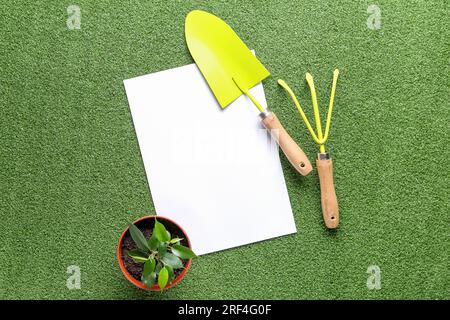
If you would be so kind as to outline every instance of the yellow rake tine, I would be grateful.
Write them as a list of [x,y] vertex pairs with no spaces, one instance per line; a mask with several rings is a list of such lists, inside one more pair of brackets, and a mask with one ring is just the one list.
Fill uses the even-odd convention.
[[291,89],[284,80],[280,79],[279,78],[278,83],[288,94],[289,94],[291,98],[298,110],[303,120],[311,135],[317,144],[320,144],[320,141],[316,135],[313,128],[312,127],[306,116],[299,103],[295,95]]
[[324,142],[328,139],[331,121],[333,107],[334,103],[334,99],[337,81],[339,74],[339,70],[335,68],[333,75],[333,79],[331,93],[328,111],[327,115],[326,126],[325,131]]
[[323,138],[323,134],[322,132],[320,116],[316,92],[312,75],[310,73],[306,73],[306,80],[310,89],[311,95],[311,99],[312,101],[314,114],[317,131],[318,140],[320,141],[316,142],[320,145],[320,152],[323,153],[325,152],[325,148],[324,144],[325,142]]
[[298,110],[304,122],[315,142],[319,145],[321,153],[325,153],[325,143],[329,136],[335,94],[337,82],[339,74],[339,70],[335,69],[333,73],[333,79],[331,92],[325,127],[325,132],[323,136],[320,116],[319,109],[316,92],[312,75],[310,73],[306,73],[306,79],[311,93],[311,97],[317,131],[317,136],[314,130],[307,118],[291,88],[287,84],[284,80],[280,79],[278,80],[278,84],[289,94],[291,98]]

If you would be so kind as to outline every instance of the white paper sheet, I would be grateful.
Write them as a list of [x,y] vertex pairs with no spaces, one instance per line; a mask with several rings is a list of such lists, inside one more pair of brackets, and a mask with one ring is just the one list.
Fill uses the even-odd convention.
[[[276,145],[270,136],[262,127],[257,110],[247,97],[242,96],[222,111],[196,65],[192,64],[181,67],[130,79],[124,81],[127,96],[153,200],[157,214],[171,218],[184,228],[190,239],[194,252],[200,255],[297,232]],[[265,108],[266,104],[262,83],[250,90]]]

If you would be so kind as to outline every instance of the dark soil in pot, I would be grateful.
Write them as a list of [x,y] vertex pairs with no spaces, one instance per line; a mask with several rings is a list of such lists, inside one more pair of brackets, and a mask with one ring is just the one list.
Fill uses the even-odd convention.
[[[123,239],[122,246],[122,259],[124,263],[125,267],[132,277],[141,282],[141,277],[143,270],[143,263],[136,263],[133,259],[128,256],[128,251],[138,248],[131,237],[129,230],[128,230]],[[187,238],[182,231],[175,225],[164,219],[159,219],[159,222],[163,224],[170,233],[172,238],[183,238],[180,242],[181,245],[188,247],[188,244],[185,238]],[[151,218],[142,220],[135,224],[143,233],[146,239],[149,239],[152,233],[153,228],[155,219]],[[180,275],[183,269],[175,269],[174,272],[175,279]],[[183,260],[183,264],[186,265],[186,260]]]

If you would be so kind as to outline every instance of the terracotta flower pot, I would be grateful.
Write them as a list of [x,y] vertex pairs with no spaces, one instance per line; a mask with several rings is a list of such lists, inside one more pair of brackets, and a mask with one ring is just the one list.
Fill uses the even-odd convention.
[[[150,288],[140,281],[134,278],[128,271],[125,266],[122,247],[124,238],[128,233],[128,226],[123,232],[120,237],[118,242],[117,253],[117,257],[120,269],[127,280],[139,288],[146,290],[157,291],[161,291],[157,283]],[[178,229],[182,232],[181,237],[185,239],[189,248],[192,248],[188,237],[185,231],[176,223],[172,220],[161,216],[148,216],[138,219],[132,223],[136,225],[145,220],[150,219],[155,220],[156,217],[159,222],[163,223],[169,230],[171,225]],[[184,268],[181,273],[176,276],[175,279],[168,283],[165,289],[172,287],[183,279],[191,265],[192,259],[190,259],[185,262]]]

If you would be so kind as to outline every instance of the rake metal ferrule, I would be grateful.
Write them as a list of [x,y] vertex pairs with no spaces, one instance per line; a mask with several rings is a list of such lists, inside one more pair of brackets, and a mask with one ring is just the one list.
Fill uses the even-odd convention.
[[325,152],[326,153],[318,153],[317,158],[317,159],[322,160],[329,160],[330,158],[329,153]]
[[339,69],[335,69],[333,73],[333,79],[331,93],[325,128],[325,133],[322,132],[321,122],[316,92],[312,75],[309,73],[306,74],[306,80],[310,89],[315,121],[317,133],[317,136],[299,103],[295,95],[292,90],[283,79],[278,80],[279,85],[289,94],[294,104],[297,108],[300,114],[300,115],[309,131],[315,142],[319,145],[321,153],[325,153],[325,143],[328,139],[331,121],[336,85],[339,73]]

